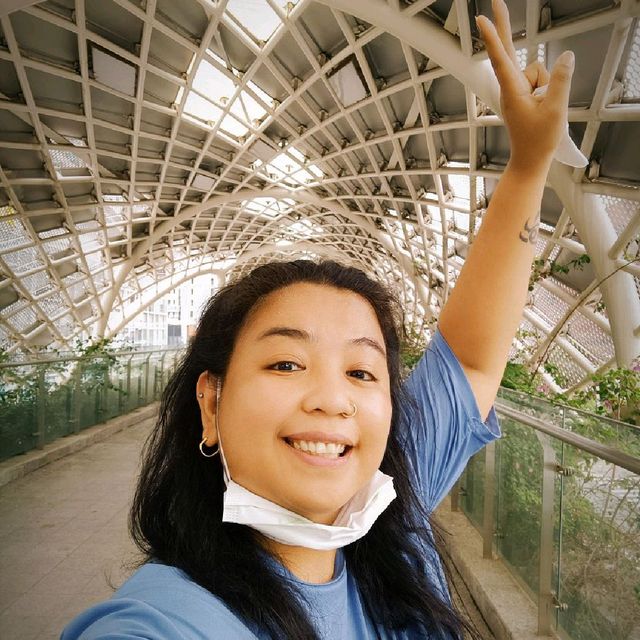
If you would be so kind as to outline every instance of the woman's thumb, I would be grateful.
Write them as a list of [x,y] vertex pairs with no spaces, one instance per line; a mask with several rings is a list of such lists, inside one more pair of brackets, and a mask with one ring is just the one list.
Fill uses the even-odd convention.
[[568,104],[571,80],[575,64],[575,58],[572,51],[565,51],[557,59],[552,69],[546,99],[552,106],[557,108],[566,109]]

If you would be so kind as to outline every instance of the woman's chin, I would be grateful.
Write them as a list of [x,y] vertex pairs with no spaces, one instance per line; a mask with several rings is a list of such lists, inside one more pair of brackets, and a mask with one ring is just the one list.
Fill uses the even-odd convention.
[[295,510],[295,512],[313,522],[318,524],[331,525],[334,523],[342,509],[343,506],[335,503],[329,504],[323,504],[305,505],[299,510]]

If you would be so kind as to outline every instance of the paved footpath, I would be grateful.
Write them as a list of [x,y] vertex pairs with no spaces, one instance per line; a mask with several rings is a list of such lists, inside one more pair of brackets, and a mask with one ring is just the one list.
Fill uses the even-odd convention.
[[135,548],[128,538],[127,515],[137,473],[141,447],[149,431],[149,421],[144,421],[87,448],[49,464],[0,488],[0,637],[4,640],[50,640],[58,637],[67,622],[89,605],[109,597],[113,592],[110,582],[116,589],[131,572],[126,565],[136,558]]
[[[0,488],[0,639],[5,640],[57,640],[67,622],[90,605],[108,598],[132,571],[131,564],[137,557],[135,547],[128,537],[127,518],[138,470],[140,451],[151,427],[149,419],[34,471]],[[465,610],[485,639],[493,639],[459,576],[454,570],[452,592],[458,606]]]

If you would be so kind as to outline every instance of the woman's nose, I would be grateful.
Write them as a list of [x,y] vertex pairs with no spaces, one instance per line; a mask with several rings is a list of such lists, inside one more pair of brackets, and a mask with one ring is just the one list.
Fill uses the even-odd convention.
[[305,412],[310,413],[323,413],[329,416],[338,416],[342,414],[351,414],[354,402],[350,395],[350,387],[344,375],[338,376],[334,376],[318,375],[314,376],[305,392],[302,402],[302,407]]

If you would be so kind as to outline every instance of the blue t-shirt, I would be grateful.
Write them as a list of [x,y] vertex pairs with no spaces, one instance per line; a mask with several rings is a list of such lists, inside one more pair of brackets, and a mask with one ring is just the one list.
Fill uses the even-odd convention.
[[[501,435],[494,409],[483,423],[470,386],[461,365],[440,333],[436,331],[423,357],[405,383],[407,390],[415,399],[416,407],[401,420],[406,451],[419,495],[429,511],[433,510],[450,489],[462,471],[469,457],[490,441]],[[107,601],[90,608],[73,620],[62,633],[61,640],[159,640],[168,638],[178,640],[265,640],[269,636],[253,630],[225,606],[224,602],[194,582],[181,569],[149,562],[142,567]],[[304,583],[274,560],[275,568],[294,581],[310,605],[309,614],[321,638],[328,640],[376,640],[378,636],[363,604],[356,582],[349,572],[342,551],[338,549],[332,581],[322,584]],[[448,593],[439,558],[431,551],[425,550],[424,569],[444,593]],[[385,640],[415,640],[418,636],[409,632],[388,632],[378,627],[379,637]]]

